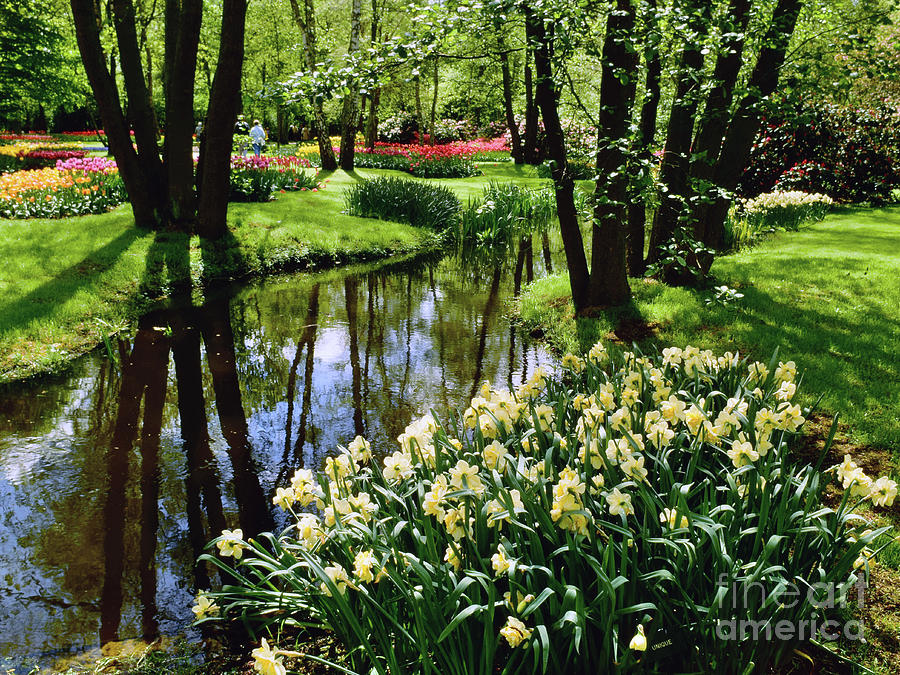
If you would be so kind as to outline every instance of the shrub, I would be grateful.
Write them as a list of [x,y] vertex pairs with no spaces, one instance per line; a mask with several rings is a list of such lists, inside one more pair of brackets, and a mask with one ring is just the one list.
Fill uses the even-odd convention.
[[[578,159],[568,159],[567,164],[570,175],[576,180],[590,180],[594,178],[597,173],[595,165],[590,161]],[[536,166],[537,175],[542,178],[551,178],[551,170],[550,161],[548,161]]]
[[890,200],[892,190],[900,186],[900,109],[887,107],[871,110],[849,108],[830,104],[779,100],[774,102],[766,116],[753,148],[749,162],[738,187],[738,194],[746,198],[777,189],[798,189],[826,194],[836,201],[881,203]]
[[414,116],[408,113],[401,111],[381,121],[378,125],[378,139],[383,142],[390,143],[409,143],[413,141],[418,130],[418,124]]
[[[285,641],[309,625],[332,632],[348,649],[344,666],[357,673],[481,675],[526,672],[762,672],[794,649],[799,639],[721,639],[722,622],[752,621],[771,637],[774,625],[798,626],[822,615],[823,597],[809,590],[834,591],[833,604],[842,603],[875,554],[868,546],[889,528],[870,531],[852,509],[864,500],[881,507],[893,503],[897,485],[885,477],[873,482],[849,459],[825,473],[796,463],[788,449],[807,413],[794,403],[796,372],[793,362],[749,363],[692,348],[664,350],[662,357],[610,356],[599,343],[583,358],[566,354],[561,376],[551,377],[540,367],[514,394],[485,386],[461,415],[440,419],[428,415],[411,423],[381,462],[374,462],[371,445],[360,436],[327,460],[322,474],[300,468],[289,486],[279,488],[273,501],[288,512],[290,524],[283,532],[245,540],[241,531],[226,531],[214,541],[222,557],[202,556],[234,581],[220,591],[201,594],[195,611],[200,619],[220,612]],[[847,488],[835,507],[823,505],[824,491],[834,476]],[[676,646],[665,662],[645,657],[648,648],[665,640]],[[267,643],[254,652],[258,664],[282,658]]]
[[412,180],[394,177],[381,177],[354,184],[344,192],[347,211],[356,216],[406,222],[414,226],[440,231],[451,227],[454,223],[460,208],[460,202],[450,188]]
[[552,189],[532,190],[513,183],[500,183],[492,182],[485,188],[482,202],[471,201],[461,212],[459,222],[460,241],[474,241],[485,244],[510,243],[524,234],[548,227],[556,213],[555,195]]

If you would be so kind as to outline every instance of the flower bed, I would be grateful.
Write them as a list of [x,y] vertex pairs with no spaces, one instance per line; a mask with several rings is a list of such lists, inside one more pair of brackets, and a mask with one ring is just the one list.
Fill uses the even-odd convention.
[[[462,141],[431,146],[425,145],[378,142],[372,150],[359,145],[355,150],[354,165],[360,168],[387,169],[408,172],[415,176],[425,178],[454,178],[475,176],[482,173],[476,161],[504,161],[510,159],[508,146],[503,139],[480,139],[472,141]],[[318,153],[309,143],[298,147],[298,155],[315,163],[319,163]],[[335,152],[339,153],[339,148],[335,147]]]
[[[222,615],[278,637],[283,649],[309,625],[332,632],[348,650],[343,666],[353,672],[478,674],[534,672],[745,672],[751,664],[761,671],[790,653],[804,639],[789,631],[769,639],[742,639],[721,629],[747,620],[763,632],[816,620],[841,603],[875,559],[874,541],[888,529],[873,530],[852,510],[865,500],[878,507],[892,504],[898,488],[889,478],[870,479],[849,458],[826,472],[798,464],[788,449],[808,413],[793,403],[797,380],[794,362],[749,363],[689,347],[664,349],[661,357],[646,358],[628,352],[613,359],[598,342],[585,358],[566,354],[562,372],[553,378],[541,369],[513,393],[486,385],[461,415],[438,419],[428,415],[412,422],[380,463],[368,442],[359,437],[326,461],[324,473],[299,468],[289,486],[279,487],[272,501],[288,512],[290,524],[283,532],[246,540],[240,530],[226,531],[215,542],[219,555],[200,558],[227,572],[230,586],[202,594],[194,610],[200,620]],[[284,673],[282,659],[301,655],[266,644],[254,653],[258,667]],[[843,499],[833,508],[822,503],[825,489],[833,479],[843,484]]]
[[325,182],[317,182],[316,173],[305,171],[312,166],[309,161],[300,157],[280,156],[243,157],[236,154],[231,160],[230,186],[231,184],[230,200],[251,202],[268,201],[276,191],[316,190],[324,188]]
[[122,203],[128,197],[117,172],[97,172],[86,170],[60,170],[55,167],[35,170],[21,171],[0,176],[0,218],[54,218],[104,212]]

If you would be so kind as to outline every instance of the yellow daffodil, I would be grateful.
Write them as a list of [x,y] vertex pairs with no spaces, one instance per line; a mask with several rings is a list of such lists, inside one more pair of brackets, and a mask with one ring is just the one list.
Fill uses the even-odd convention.
[[191,608],[197,621],[209,617],[213,617],[218,615],[220,609],[209,597],[202,593],[197,596],[196,600],[197,604]]
[[220,555],[224,557],[234,557],[236,560],[241,558],[243,553],[243,549],[247,548],[247,544],[243,540],[243,534],[241,529],[236,529],[232,531],[225,529],[222,533],[222,537],[216,544],[219,550]]
[[276,648],[270,648],[265,638],[261,639],[261,646],[252,651],[252,655],[254,659],[254,670],[262,675],[286,675],[286,669]]
[[506,639],[511,648],[515,648],[530,638],[532,634],[532,629],[527,628],[525,624],[520,620],[510,615],[505,625],[500,631],[500,635]]
[[355,557],[354,562],[354,574],[360,581],[368,583],[374,581],[374,576],[372,572],[372,568],[377,562],[372,550],[360,551]]
[[872,485],[869,494],[873,504],[876,506],[891,506],[896,498],[898,491],[897,483],[885,476],[881,476]]

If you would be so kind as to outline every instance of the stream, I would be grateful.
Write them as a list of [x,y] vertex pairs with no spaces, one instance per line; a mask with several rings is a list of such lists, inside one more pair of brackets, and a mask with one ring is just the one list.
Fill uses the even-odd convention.
[[371,440],[374,451],[393,451],[397,437],[412,419],[433,409],[439,414],[465,405],[485,379],[504,388],[518,385],[549,358],[543,349],[515,332],[508,318],[508,301],[529,277],[544,274],[545,258],[528,245],[500,267],[457,256],[426,256],[368,267],[277,277],[218,291],[202,305],[160,309],[142,317],[134,333],[78,360],[68,373],[0,387],[0,672],[28,673],[33,666],[53,671],[80,657],[112,653],[114,645],[166,636],[200,637],[190,627],[196,590],[217,583],[195,561],[207,542],[225,528],[241,527],[247,537],[280,524],[270,497],[300,467],[320,468],[327,456],[359,434]]

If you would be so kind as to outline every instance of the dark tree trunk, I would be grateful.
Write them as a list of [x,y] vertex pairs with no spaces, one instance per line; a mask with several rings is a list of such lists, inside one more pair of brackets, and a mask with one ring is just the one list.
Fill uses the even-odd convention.
[[678,80],[668,123],[663,159],[660,168],[659,180],[662,186],[661,202],[655,217],[651,233],[648,259],[651,264],[659,259],[659,247],[672,239],[680,221],[684,218],[689,186],[690,149],[696,116],[701,94],[701,83],[704,59],[701,38],[708,28],[711,5],[703,0],[691,0],[684,5],[689,15],[687,29],[686,43],[682,51]]
[[536,76],[535,101],[540,110],[544,123],[549,158],[552,162],[551,173],[554,184],[558,218],[569,271],[570,283],[575,311],[582,312],[588,307],[590,277],[574,199],[574,180],[568,170],[565,141],[558,110],[558,93],[554,85],[551,62],[552,54],[552,37],[548,35],[544,23],[526,8],[526,33],[530,45],[533,45]]
[[[660,37],[656,15],[656,0],[648,0],[645,22],[646,26],[645,39],[648,45],[644,55],[646,73],[645,86],[638,131],[633,148],[633,154],[636,160],[642,164],[642,172],[649,173],[649,166],[653,158],[651,152],[652,145],[656,132],[660,93],[661,63],[659,48]],[[626,240],[628,269],[632,277],[643,277],[646,268],[644,258],[645,234],[647,219],[645,198],[641,193],[647,184],[642,181],[632,196],[628,207]]]
[[219,55],[210,98],[198,172],[199,194],[198,233],[202,236],[213,239],[223,236],[228,231],[226,223],[233,127],[240,105],[240,89],[244,50],[244,38],[247,0],[224,0]]
[[524,157],[518,127],[516,123],[513,106],[512,80],[510,71],[508,54],[506,50],[501,26],[497,25],[497,40],[501,70],[505,116],[510,135],[511,155],[515,164],[524,164]]
[[431,133],[430,140],[430,145],[434,146],[436,143],[435,131],[436,121],[436,112],[438,97],[439,73],[439,61],[437,56],[435,55],[433,75],[433,85],[432,100],[430,118],[430,129]]
[[[296,24],[301,31],[301,35],[307,68],[311,74],[316,71],[317,45],[315,23],[315,12],[313,0],[303,0],[303,9],[302,13],[297,0],[290,0],[292,15]],[[337,162],[329,136],[322,103],[317,101],[313,106],[313,125],[318,141],[322,170],[333,171],[337,169]]]
[[538,108],[535,101],[532,69],[528,62],[529,54],[534,54],[529,44],[526,54],[524,73],[525,99],[524,141],[522,150],[524,162],[530,165],[540,164],[541,158],[538,146]]
[[[359,108],[359,95],[357,82],[353,80],[349,85],[350,90],[345,97],[342,106],[341,121],[340,166],[344,171],[352,171],[354,167],[354,156]],[[351,28],[348,52],[348,59],[359,51],[360,45],[361,19],[361,0],[352,0],[351,7]]]
[[98,7],[93,0],[71,0],[76,37],[84,68],[93,92],[110,149],[115,158],[132,205],[135,221],[139,226],[155,228],[165,223],[165,200],[160,191],[161,164],[154,143],[151,156],[138,155],[133,146],[128,123],[121,105],[115,80],[115,56],[110,55],[111,72],[107,68],[106,57],[101,46],[100,35],[101,24]]
[[174,223],[185,229],[195,217],[196,205],[194,190],[194,172],[192,148],[194,88],[196,64],[202,15],[202,0],[169,0],[166,4],[166,33],[167,55],[171,53],[171,61],[167,60],[166,93],[166,109],[165,160],[171,216]]
[[[803,0],[779,0],[774,9],[770,26],[762,41],[763,46],[748,83],[746,95],[741,99],[725,133],[721,151],[714,172],[717,185],[728,193],[734,190],[746,166],[759,127],[761,102],[775,91],[779,78],[779,71],[784,63],[786,51],[803,5]],[[703,236],[703,241],[709,248],[721,248],[724,225],[731,199],[720,195],[703,213],[697,229]]]
[[366,137],[366,146],[369,150],[374,148],[377,140],[378,132],[377,126],[378,126],[377,112],[380,101],[381,88],[376,86],[369,100],[369,109],[367,118]]
[[417,75],[415,78],[415,109],[418,137],[418,142],[421,146],[425,144],[425,135],[427,130],[425,128],[421,99],[421,78]]
[[744,36],[749,19],[751,4],[750,0],[731,0],[728,14],[731,24],[725,27],[723,49],[717,61],[713,77],[713,87],[708,95],[706,105],[700,120],[692,147],[690,171],[695,190],[701,198],[695,208],[694,237],[700,241],[704,240],[703,224],[710,205],[715,201],[718,191],[714,184],[715,166],[726,130],[735,87],[742,64]]
[[634,30],[635,16],[631,0],[616,0],[616,11],[609,13],[603,50],[598,123],[597,177],[595,192],[597,198],[594,213],[589,305],[593,307],[625,305],[631,295],[626,272],[625,235],[623,224],[626,220],[627,178],[627,157],[622,144],[628,135],[628,127],[635,95],[635,74],[638,64],[637,52],[630,37]]

